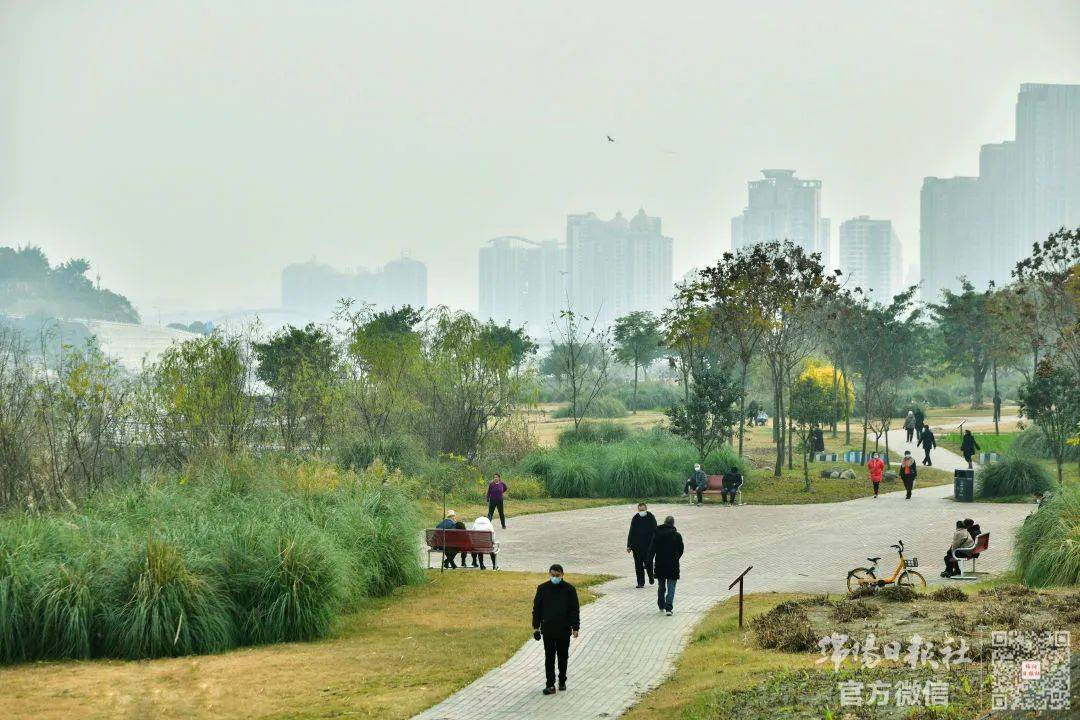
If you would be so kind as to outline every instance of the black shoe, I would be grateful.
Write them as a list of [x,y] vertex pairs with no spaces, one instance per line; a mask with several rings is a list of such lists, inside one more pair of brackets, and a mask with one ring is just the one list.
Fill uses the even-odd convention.
[[644,584],[639,584],[635,586],[637,589],[641,589],[645,587]]
[[556,693],[557,692],[555,687],[547,687],[543,689],[542,693],[545,695],[552,695]]
[[558,688],[559,691],[566,691],[566,685],[565,681],[563,681],[559,683]]
[[649,584],[652,585],[655,583],[655,579],[650,577],[649,580]]

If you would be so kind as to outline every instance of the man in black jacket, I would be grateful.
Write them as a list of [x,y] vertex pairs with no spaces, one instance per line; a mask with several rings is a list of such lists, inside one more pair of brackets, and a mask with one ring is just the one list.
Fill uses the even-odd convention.
[[644,588],[646,572],[650,584],[654,583],[652,567],[648,557],[648,551],[657,527],[657,522],[654,515],[647,510],[646,504],[642,502],[638,504],[636,513],[631,520],[627,541],[627,553],[632,554],[637,582],[637,588]]
[[544,639],[546,684],[542,694],[549,695],[556,693],[555,661],[558,660],[558,690],[565,691],[568,654],[571,637],[578,638],[580,621],[578,596],[574,587],[563,580],[563,567],[554,563],[549,569],[549,580],[539,585],[534,598],[532,621],[535,640]]
[[654,562],[654,574],[658,581],[658,608],[669,616],[673,615],[673,603],[677,581],[680,576],[680,559],[684,551],[683,537],[676,530],[673,516],[667,516],[662,525],[658,526],[649,553]]
[[924,457],[922,464],[928,466],[932,466],[931,454],[931,450],[936,447],[936,438],[929,425],[925,425],[916,447],[921,446],[924,450]]

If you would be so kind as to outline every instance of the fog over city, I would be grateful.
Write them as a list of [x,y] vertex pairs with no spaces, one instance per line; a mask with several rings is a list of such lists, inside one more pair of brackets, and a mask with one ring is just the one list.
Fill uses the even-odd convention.
[[884,6],[857,2],[539,3],[180,2],[52,2],[8,0],[0,5],[0,246],[38,245],[54,261],[86,256],[104,285],[128,295],[148,322],[180,313],[281,306],[283,267],[315,258],[345,272],[361,266],[373,271],[405,255],[427,264],[427,302],[477,310],[478,250],[497,235],[564,240],[568,214],[656,216],[673,242],[673,279],[730,249],[731,220],[747,205],[747,183],[767,168],[786,168],[821,182],[821,217],[831,218],[833,255],[840,222],[862,215],[891,219],[909,267],[919,258],[920,187],[925,176],[977,175],[980,145],[1013,138],[1018,88],[1024,83],[1080,83],[1080,3],[914,2]]

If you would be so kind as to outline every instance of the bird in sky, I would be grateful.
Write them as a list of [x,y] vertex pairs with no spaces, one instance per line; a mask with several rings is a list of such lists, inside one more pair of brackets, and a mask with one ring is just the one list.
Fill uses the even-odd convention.
[[614,143],[616,141],[609,135],[607,135],[606,138],[608,142]]

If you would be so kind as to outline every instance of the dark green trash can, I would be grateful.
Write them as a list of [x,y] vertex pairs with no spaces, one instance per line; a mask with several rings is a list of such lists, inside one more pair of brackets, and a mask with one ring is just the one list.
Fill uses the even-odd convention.
[[974,498],[974,470],[970,469],[956,469],[954,472],[954,500],[958,502],[973,502]]

